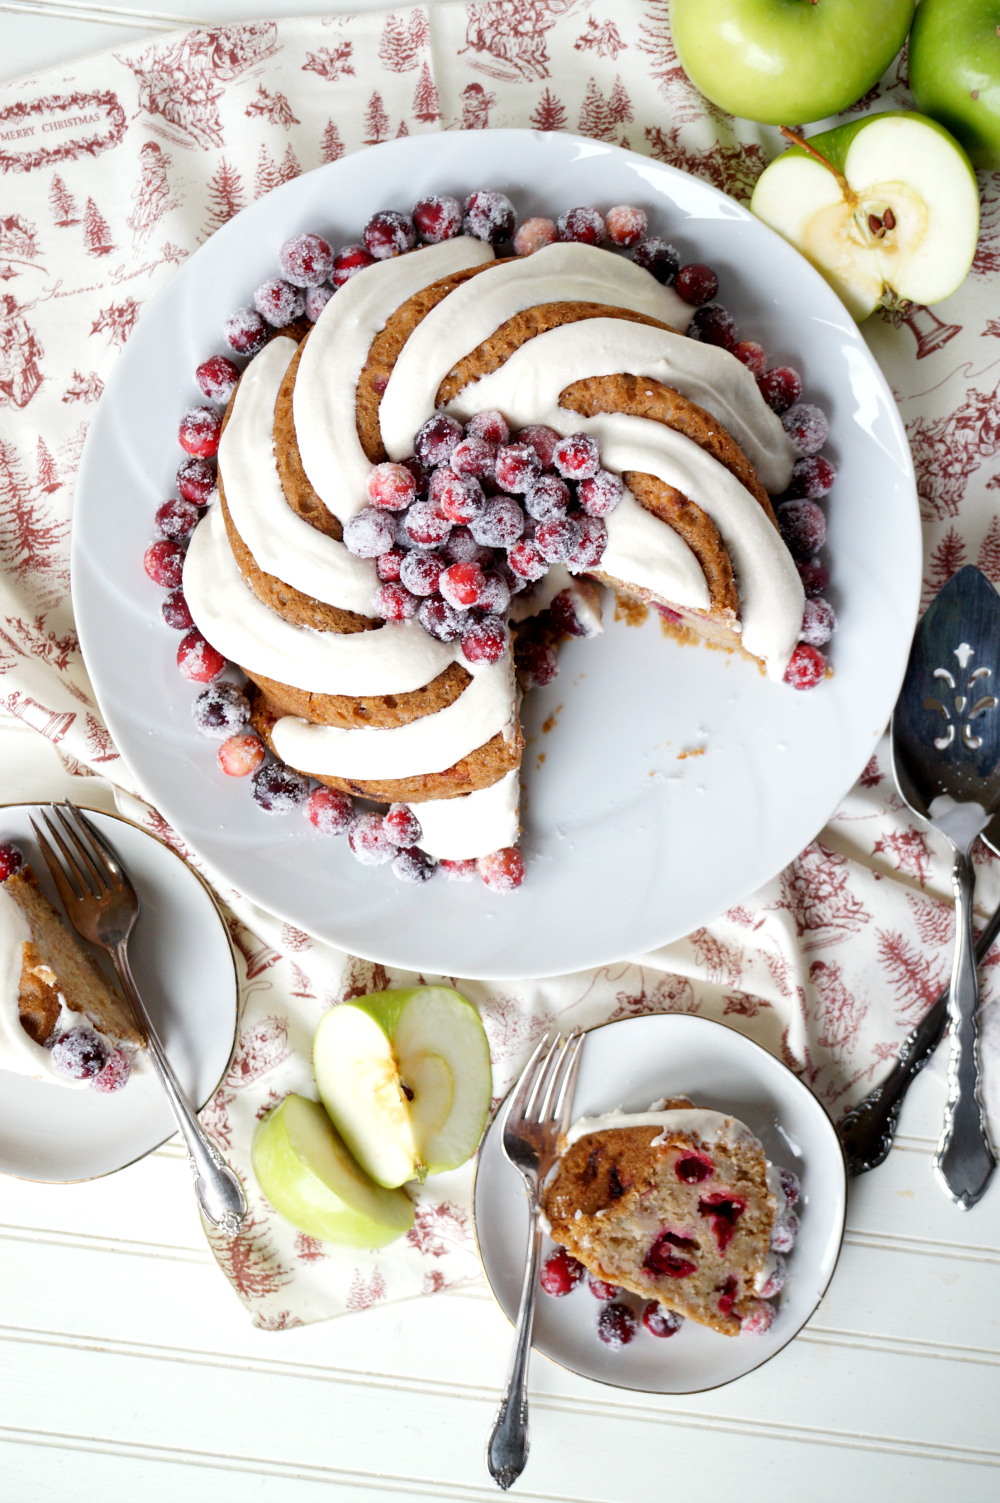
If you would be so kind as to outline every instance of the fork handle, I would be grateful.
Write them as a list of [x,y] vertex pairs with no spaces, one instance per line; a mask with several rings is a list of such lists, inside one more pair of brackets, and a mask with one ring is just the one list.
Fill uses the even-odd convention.
[[529,1245],[517,1321],[515,1341],[504,1391],[487,1445],[487,1466],[501,1489],[507,1490],[523,1471],[527,1461],[529,1449],[527,1378],[542,1236],[537,1203],[531,1196]]
[[140,1032],[146,1036],[147,1048],[188,1151],[189,1163],[195,1179],[195,1192],[206,1221],[231,1236],[238,1232],[248,1213],[248,1206],[241,1182],[206,1136],[174,1073],[173,1069],[149,1017],[131,972],[125,942],[110,949],[122,986]]

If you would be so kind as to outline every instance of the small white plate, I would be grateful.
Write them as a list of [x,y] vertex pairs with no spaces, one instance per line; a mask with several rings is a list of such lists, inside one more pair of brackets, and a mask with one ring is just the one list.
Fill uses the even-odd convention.
[[[235,1043],[238,1014],[238,975],[226,925],[207,884],[171,848],[129,820],[80,805],[119,855],[140,897],[141,909],[128,949],[136,982],[181,1085],[200,1110],[216,1090],[229,1065]],[[38,1181],[65,1183],[95,1178],[118,1170],[150,1153],[175,1132],[174,1119],[152,1068],[148,1065],[114,1095],[70,1089],[0,1069],[0,1172]],[[42,890],[60,913],[64,912],[27,819],[45,805],[16,804],[0,807],[0,840],[14,840],[31,864]],[[104,952],[85,945],[109,975],[115,974]]]
[[[773,1325],[765,1335],[728,1338],[688,1320],[672,1338],[655,1338],[642,1327],[631,1343],[620,1351],[611,1351],[596,1336],[596,1318],[602,1307],[583,1282],[569,1295],[556,1299],[538,1291],[533,1336],[534,1349],[575,1373],[616,1387],[670,1394],[699,1392],[725,1384],[756,1369],[787,1345],[814,1312],[833,1275],[843,1238],[847,1188],[843,1155],[833,1125],[817,1099],[785,1066],[762,1048],[726,1026],[694,1016],[667,1014],[625,1019],[588,1032],[573,1104],[573,1118],[600,1114],[616,1107],[638,1112],[662,1096],[687,1095],[696,1105],[729,1113],[750,1126],[774,1164],[792,1169],[801,1179],[800,1229]],[[500,1133],[502,1106],[481,1146],[474,1190],[475,1227],[484,1269],[496,1299],[512,1324],[516,1318],[528,1236],[528,1210],[522,1178],[503,1155]],[[542,1259],[554,1246],[544,1238]]]
[[[141,788],[210,868],[258,905],[350,953],[427,974],[485,978],[557,975],[643,953],[704,925],[771,879],[816,835],[864,767],[887,723],[904,672],[920,594],[921,540],[912,461],[894,399],[856,324],[824,280],[800,255],[735,201],[694,177],[618,148],[557,133],[492,130],[417,136],[357,152],[273,191],[214,233],[147,306],[110,378],[89,430],[75,496],[72,565],[74,613],[85,658],[107,725]],[[484,186],[505,190],[523,218],[584,204],[645,206],[653,233],[675,241],[683,258],[712,264],[743,336],[761,341],[771,363],[791,363],[804,373],[806,400],[818,403],[831,418],[829,454],[840,470],[828,510],[832,599],[840,624],[830,653],[836,676],[803,694],[765,680],[746,660],[664,639],[655,613],[640,630],[615,621],[610,601],[604,636],[565,644],[558,679],[525,699],[522,819],[529,876],[518,892],[498,896],[481,883],[404,885],[387,868],[360,868],[343,840],[322,839],[299,813],[275,819],[254,806],[247,781],[225,777],[189,714],[197,689],[179,676],[174,659],[179,638],[160,619],[161,594],[141,569],[155,509],[174,489],[179,412],[201,399],[192,377],[198,363],[224,347],[221,324],[275,269],[282,240],[302,230],[319,230],[336,245],[354,242],[371,213],[436,191],[462,195]]]

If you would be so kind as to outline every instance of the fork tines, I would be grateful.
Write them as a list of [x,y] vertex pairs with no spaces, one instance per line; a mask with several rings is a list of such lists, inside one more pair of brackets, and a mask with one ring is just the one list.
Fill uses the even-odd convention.
[[584,1036],[580,1029],[575,1029],[569,1036],[558,1035],[550,1041],[545,1037],[537,1045],[524,1070],[512,1097],[506,1123],[514,1127],[519,1120],[536,1124],[553,1121],[562,1133],[568,1124],[562,1119],[570,1110]]
[[30,823],[47,865],[62,894],[62,884],[66,883],[73,898],[78,901],[86,897],[99,898],[122,880],[120,869],[106,842],[86,816],[67,800],[61,805],[49,805],[59,824],[76,849],[77,855],[70,849],[60,830],[50,819],[44,810],[39,811],[41,819],[64,860],[59,862],[50,844],[31,818]]

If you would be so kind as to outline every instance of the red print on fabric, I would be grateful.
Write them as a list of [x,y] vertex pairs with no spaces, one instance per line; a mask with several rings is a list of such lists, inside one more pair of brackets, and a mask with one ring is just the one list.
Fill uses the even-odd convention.
[[126,124],[124,112],[114,92],[103,91],[98,93],[77,93],[47,96],[28,101],[19,101],[0,109],[0,171],[27,172],[65,160],[73,160],[83,155],[95,156],[118,145],[124,135]]
[[779,907],[789,909],[795,921],[797,938],[813,935],[802,947],[805,952],[841,943],[869,923],[871,916],[849,888],[849,868],[847,859],[816,841],[781,874],[781,896]]
[[144,244],[163,215],[179,205],[179,200],[172,195],[166,169],[172,165],[171,158],[165,154],[157,143],[146,141],[140,151],[140,178],[132,193],[134,207],[125,222],[133,232],[133,248],[137,249]]
[[20,409],[26,407],[42,384],[42,374],[38,363],[44,356],[44,351],[38,338],[24,316],[35,304],[20,305],[11,293],[0,295],[0,406],[11,405]]
[[133,60],[126,55],[122,59],[136,76],[140,105],[149,115],[158,115],[203,148],[222,146],[222,128],[218,104],[223,92],[218,83],[230,81],[274,54],[277,50],[277,28],[273,22],[254,22],[219,28],[198,29],[184,33],[179,39],[161,49],[152,47]]
[[917,487],[925,519],[957,516],[970,477],[986,459],[992,459],[1000,450],[1000,389],[1000,385],[987,393],[972,387],[964,401],[948,415],[930,422],[921,416],[906,425],[917,474]]
[[558,17],[570,9],[575,0],[486,0],[468,6],[467,15],[466,46],[459,55],[469,51],[488,55],[503,67],[495,68],[486,63],[472,64],[500,78],[511,80],[519,75],[524,78],[544,79],[550,77],[549,58],[544,35],[555,26]]

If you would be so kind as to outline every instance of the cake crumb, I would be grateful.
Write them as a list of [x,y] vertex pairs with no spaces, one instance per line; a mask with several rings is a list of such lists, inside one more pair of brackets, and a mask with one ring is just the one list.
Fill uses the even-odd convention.
[[549,734],[554,728],[557,722],[557,718],[563,707],[561,702],[543,724],[542,728],[543,734]]
[[640,601],[626,596],[616,590],[615,597],[615,621],[623,620],[627,626],[640,626],[648,619],[649,608],[646,604]]
[[683,760],[690,757],[696,757],[704,755],[706,751],[706,746],[700,746],[689,749],[682,750],[677,756],[677,760]]

